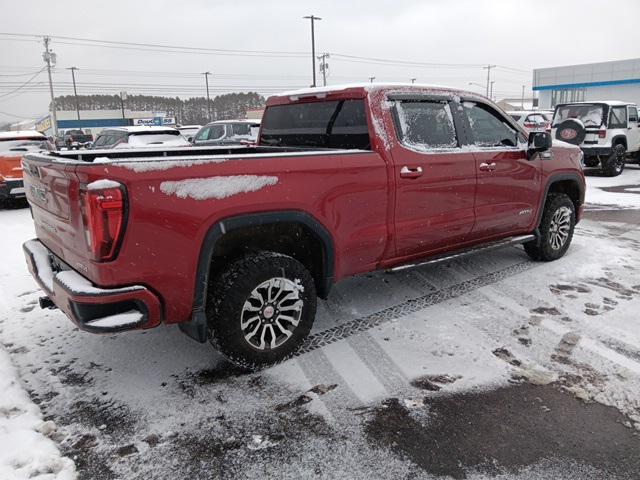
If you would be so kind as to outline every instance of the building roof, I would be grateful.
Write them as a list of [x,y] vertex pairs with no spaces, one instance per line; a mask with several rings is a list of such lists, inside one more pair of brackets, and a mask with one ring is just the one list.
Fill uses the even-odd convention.
[[11,139],[31,138],[35,137],[42,138],[47,138],[44,134],[35,130],[25,130],[21,131],[14,131],[0,132],[0,139],[4,140]]

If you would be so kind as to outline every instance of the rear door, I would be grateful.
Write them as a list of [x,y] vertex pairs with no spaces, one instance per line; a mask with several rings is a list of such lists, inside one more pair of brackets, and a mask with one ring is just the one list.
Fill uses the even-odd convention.
[[474,153],[476,170],[478,175],[475,210],[476,221],[473,233],[475,238],[482,238],[505,235],[526,230],[532,223],[537,207],[541,182],[541,161],[539,155],[530,161],[527,154],[527,144],[524,134],[515,128],[504,114],[488,104],[475,100],[463,102],[464,119],[468,133],[468,141]]
[[476,184],[476,172],[474,156],[462,148],[459,136],[461,126],[457,115],[452,114],[459,105],[450,98],[440,97],[391,97],[395,104],[393,110],[395,127],[399,142],[394,142],[392,149],[394,181],[396,185],[395,215],[396,257],[417,256],[465,242],[474,224],[474,200]]

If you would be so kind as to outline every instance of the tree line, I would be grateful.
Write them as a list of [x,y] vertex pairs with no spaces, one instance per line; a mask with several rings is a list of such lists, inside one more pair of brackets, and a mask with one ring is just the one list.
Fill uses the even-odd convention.
[[[178,124],[203,124],[209,121],[239,118],[244,118],[247,110],[262,108],[265,103],[265,98],[257,93],[253,92],[245,93],[232,93],[220,95],[210,99],[211,119],[208,118],[207,99],[203,97],[195,97],[184,99],[177,97],[171,97],[140,95],[129,95],[124,102],[124,109],[134,111],[165,112],[166,116],[175,117]],[[122,103],[119,95],[107,95],[96,94],[92,95],[77,95],[80,110],[118,110],[122,108]],[[76,100],[74,94],[56,97],[56,110],[76,110]]]

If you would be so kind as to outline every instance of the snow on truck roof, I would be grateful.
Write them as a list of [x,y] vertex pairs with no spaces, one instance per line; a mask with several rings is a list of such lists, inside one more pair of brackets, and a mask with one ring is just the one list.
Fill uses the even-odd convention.
[[408,83],[369,83],[364,82],[357,83],[306,88],[282,92],[272,95],[275,97],[303,97],[319,95],[330,93],[334,93],[350,89],[361,89],[367,92],[386,89],[403,89],[419,91],[420,90],[454,91],[475,96],[481,96],[474,92],[464,90],[459,88],[448,86],[428,84]]
[[37,137],[40,138],[47,138],[44,134],[35,130],[27,130],[25,131],[14,131],[0,132],[0,140],[14,139],[31,138]]

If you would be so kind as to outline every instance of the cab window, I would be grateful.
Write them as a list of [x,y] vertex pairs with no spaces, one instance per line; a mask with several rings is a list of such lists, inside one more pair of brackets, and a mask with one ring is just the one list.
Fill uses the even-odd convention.
[[518,132],[508,124],[507,120],[489,106],[479,103],[468,101],[463,102],[463,109],[467,117],[471,136],[471,143],[476,146],[481,147],[516,147],[518,144]]
[[418,150],[456,148],[459,144],[449,103],[445,101],[416,101],[410,100],[396,103],[395,116],[398,138],[407,147]]

